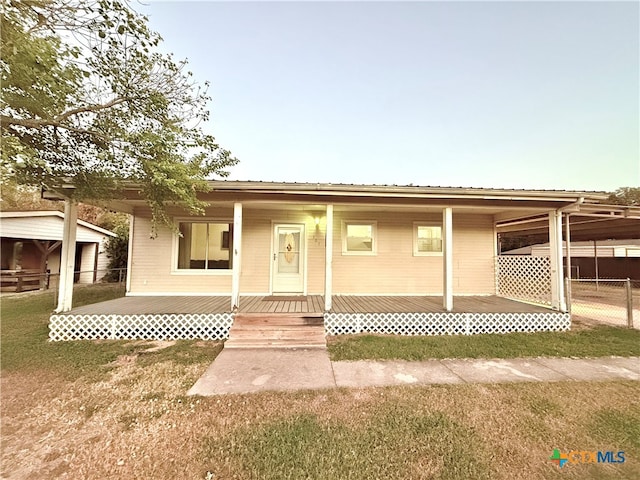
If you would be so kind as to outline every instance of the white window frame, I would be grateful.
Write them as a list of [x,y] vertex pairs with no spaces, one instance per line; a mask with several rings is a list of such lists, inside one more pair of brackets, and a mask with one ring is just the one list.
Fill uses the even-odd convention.
[[[363,220],[342,220],[342,255],[357,256],[377,256],[377,221]],[[371,226],[372,236],[372,247],[371,251],[349,251],[347,248],[347,225],[366,225]]]
[[440,252],[422,252],[418,250],[418,227],[439,227],[441,230],[441,239],[442,241],[443,227],[442,222],[435,222],[417,221],[413,223],[413,256],[442,256],[443,254],[442,247]]
[[[171,275],[186,276],[232,276],[233,268],[225,269],[178,269],[179,249],[179,233],[172,233],[172,246]],[[192,217],[180,217],[173,219],[175,224],[184,223],[209,223],[234,224],[233,219],[229,218],[224,218],[198,217],[197,219]],[[230,259],[231,257],[231,250],[230,252]]]

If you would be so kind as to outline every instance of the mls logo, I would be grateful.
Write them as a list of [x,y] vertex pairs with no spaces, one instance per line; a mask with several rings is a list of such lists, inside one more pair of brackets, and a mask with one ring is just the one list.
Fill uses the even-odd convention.
[[560,468],[561,468],[568,462],[568,458],[567,454],[561,454],[559,450],[560,449],[554,449],[553,454],[550,458],[550,460],[557,463]]

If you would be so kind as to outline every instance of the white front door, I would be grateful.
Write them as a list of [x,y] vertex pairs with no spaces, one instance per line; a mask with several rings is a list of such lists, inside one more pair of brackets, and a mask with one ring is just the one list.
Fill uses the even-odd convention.
[[273,293],[303,293],[304,289],[304,276],[305,268],[304,261],[305,257],[304,250],[305,247],[304,242],[305,238],[304,225],[295,225],[275,224],[274,229],[273,251],[272,258],[272,287]]

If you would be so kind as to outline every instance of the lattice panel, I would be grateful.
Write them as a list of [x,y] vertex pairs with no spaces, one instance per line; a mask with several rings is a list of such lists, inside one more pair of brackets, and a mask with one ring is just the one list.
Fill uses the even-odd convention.
[[499,296],[533,302],[547,305],[551,305],[551,269],[549,257],[522,256],[497,256],[496,261],[496,292]]
[[365,333],[391,334],[398,335],[450,335],[459,334],[466,335],[488,333],[530,332],[543,331],[564,331],[570,328],[571,321],[569,313],[560,313],[550,312],[548,313],[364,313],[360,314],[348,313],[327,313],[324,317],[325,331],[327,335],[335,335]]
[[233,317],[231,313],[207,313],[203,314],[150,314],[132,315],[98,314],[76,315],[51,315],[49,325],[49,340],[56,341],[78,340],[85,339],[121,339],[168,340],[187,339],[218,340],[227,338],[229,330],[233,322]]

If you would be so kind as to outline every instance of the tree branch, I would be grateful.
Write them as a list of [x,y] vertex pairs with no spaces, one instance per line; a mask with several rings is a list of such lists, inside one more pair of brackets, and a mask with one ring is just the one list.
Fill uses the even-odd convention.
[[6,129],[6,125],[20,126],[35,129],[40,129],[47,126],[51,126],[77,133],[93,135],[105,139],[104,135],[92,130],[78,128],[62,123],[70,117],[82,113],[94,113],[111,108],[120,104],[125,103],[128,99],[124,97],[118,97],[104,104],[91,105],[87,105],[73,109],[56,116],[52,119],[38,119],[34,118],[28,119],[22,119],[0,114],[0,125]]
[[118,97],[104,104],[88,105],[76,108],[63,113],[55,117],[52,121],[55,122],[60,123],[72,116],[81,113],[89,112],[94,113],[99,111],[108,109],[117,105],[124,103],[130,99],[123,97]]

